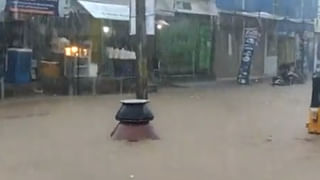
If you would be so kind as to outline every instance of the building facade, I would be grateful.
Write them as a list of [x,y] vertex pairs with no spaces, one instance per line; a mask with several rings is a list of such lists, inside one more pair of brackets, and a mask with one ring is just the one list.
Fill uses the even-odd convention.
[[[218,19],[215,34],[216,40],[214,62],[213,66],[218,79],[229,78],[234,79],[238,74],[242,54],[243,40],[243,33],[245,28],[258,28],[261,35],[255,49],[252,61],[251,72],[252,77],[271,77],[277,75],[278,67],[283,64],[296,63],[300,60],[306,62],[304,66],[312,67],[314,50],[313,21],[316,16],[317,0],[291,0],[290,2],[283,0],[217,0],[216,3],[220,11],[220,15]],[[301,52],[301,44],[303,44],[303,52]]]

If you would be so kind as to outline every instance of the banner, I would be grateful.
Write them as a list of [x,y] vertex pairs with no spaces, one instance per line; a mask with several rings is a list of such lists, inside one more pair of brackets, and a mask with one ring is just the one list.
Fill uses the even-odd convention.
[[53,15],[58,16],[59,14],[59,0],[7,0],[7,9],[12,12],[19,13],[29,13],[34,14]]
[[245,28],[244,38],[244,42],[241,60],[240,65],[240,67],[237,79],[238,83],[242,85],[246,85],[249,84],[250,80],[250,73],[252,61],[253,53],[254,53],[254,49],[258,41],[259,35],[257,28]]

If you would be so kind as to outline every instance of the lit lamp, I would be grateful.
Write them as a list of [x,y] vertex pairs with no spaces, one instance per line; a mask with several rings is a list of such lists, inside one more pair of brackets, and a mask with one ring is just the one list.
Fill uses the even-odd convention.
[[162,30],[165,26],[166,27],[170,26],[170,24],[164,20],[159,20],[156,22],[156,26],[158,30]]
[[106,35],[107,34],[110,32],[110,27],[106,26],[103,27],[103,31]]
[[81,52],[82,52],[82,56],[88,56],[88,49],[84,48],[83,48]]
[[77,46],[69,46],[65,48],[65,56],[70,57],[84,57],[88,55],[88,49],[86,48],[81,48]]
[[78,47],[76,46],[69,46],[71,47],[66,47],[65,50],[65,55],[71,57],[76,57],[78,52]]

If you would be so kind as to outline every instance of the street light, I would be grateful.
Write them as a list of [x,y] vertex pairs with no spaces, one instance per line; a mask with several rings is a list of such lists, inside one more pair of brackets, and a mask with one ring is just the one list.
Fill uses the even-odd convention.
[[158,30],[160,30],[164,28],[165,27],[169,26],[170,24],[164,20],[159,20],[156,22],[156,26]]
[[106,35],[107,34],[110,32],[110,27],[106,26],[103,27],[103,31]]

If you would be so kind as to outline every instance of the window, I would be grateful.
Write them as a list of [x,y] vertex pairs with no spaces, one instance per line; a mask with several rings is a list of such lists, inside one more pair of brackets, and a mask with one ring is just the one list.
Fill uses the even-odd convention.
[[177,1],[176,2],[175,7],[177,8],[175,9],[188,10],[192,10],[192,7],[191,2]]

